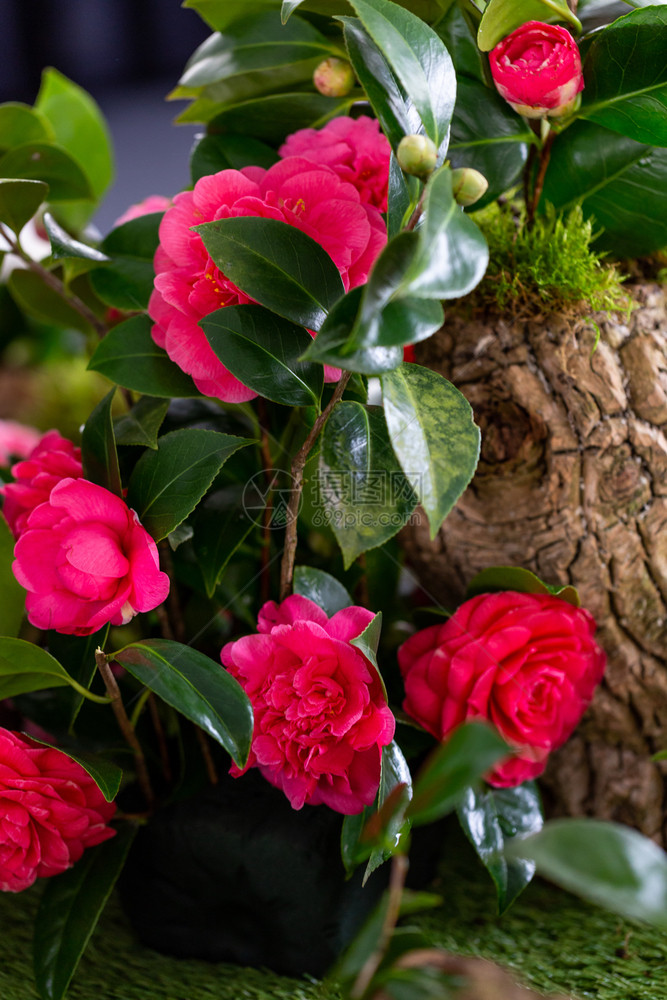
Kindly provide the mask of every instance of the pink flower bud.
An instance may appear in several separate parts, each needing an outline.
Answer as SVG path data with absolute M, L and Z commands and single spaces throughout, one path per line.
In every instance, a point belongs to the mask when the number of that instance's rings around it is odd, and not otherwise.
M 350 62 L 334 57 L 330 57 L 320 63 L 315 70 L 313 76 L 313 83 L 318 92 L 324 96 L 331 97 L 344 97 L 352 90 L 355 84 L 355 77 Z

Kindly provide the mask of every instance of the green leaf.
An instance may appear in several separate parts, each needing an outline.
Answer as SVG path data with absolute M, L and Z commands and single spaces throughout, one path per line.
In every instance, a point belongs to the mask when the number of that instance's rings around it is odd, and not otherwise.
M 195 9 L 204 20 L 215 30 L 222 31 L 235 20 L 251 13 L 259 14 L 268 9 L 275 9 L 277 4 L 278 0 L 184 0 L 182 7 Z
M 481 52 L 489 52 L 505 37 L 523 24 L 532 20 L 544 22 L 567 21 L 572 25 L 577 33 L 581 31 L 581 23 L 569 7 L 566 0 L 490 0 L 485 8 L 478 31 L 477 42 Z
M 358 15 L 364 27 L 380 50 L 418 112 L 426 133 L 439 149 L 446 141 L 455 101 L 456 79 L 450 56 L 438 35 L 418 17 L 386 0 L 350 0 L 350 4 Z
M 614 22 L 593 38 L 584 63 L 585 86 L 579 116 L 640 142 L 658 146 L 667 146 L 667 61 L 664 54 L 667 49 L 667 10 L 657 7 L 652 7 L 644 10 L 635 10 Z
M 543 819 L 539 793 L 535 782 L 526 782 L 521 785 L 511 788 L 468 789 L 458 809 L 459 820 L 463 829 L 492 878 L 497 890 L 499 916 L 505 912 L 531 880 L 535 872 L 535 862 L 519 858 L 513 859 L 504 856 L 505 847 L 512 837 L 522 837 L 536 832 L 543 827 Z
M 287 22 L 290 16 L 303 2 L 303 0 L 282 0 L 281 11 L 281 20 L 284 25 Z
M 317 94 L 304 92 L 271 95 L 257 98 L 234 105 L 218 114 L 213 111 L 208 130 L 212 133 L 231 133 L 251 136 L 256 140 L 276 146 L 284 141 L 285 136 L 302 128 L 310 127 L 319 128 L 332 118 L 347 114 L 354 101 L 354 97 L 330 98 Z M 202 119 L 189 117 L 187 111 L 176 119 L 180 122 Z
M 123 493 L 111 412 L 115 388 L 100 401 L 89 416 L 82 430 L 82 457 L 84 477 L 123 498 Z
M 24 225 L 33 217 L 39 207 L 46 198 L 48 193 L 48 185 L 42 181 L 36 180 L 7 179 L 3 178 L 0 181 L 0 222 L 7 224 L 15 234 L 19 234 Z
M 322 437 L 319 470 L 320 501 L 323 505 L 326 518 L 341 548 L 346 570 L 362 552 L 380 545 L 398 532 L 407 521 L 416 503 L 416 498 L 393 453 L 381 408 L 367 407 L 353 401 L 337 403 L 326 424 Z
M 356 647 L 371 663 L 375 667 L 384 690 L 384 683 L 380 673 L 376 655 L 381 634 L 382 622 L 382 612 L 377 612 L 363 631 L 357 636 L 350 640 L 350 644 Z M 386 698 L 386 688 L 384 692 Z
M 422 298 L 448 299 L 462 297 L 474 288 L 484 276 L 488 262 L 488 247 L 481 231 L 456 203 L 452 193 L 451 168 L 445 166 L 431 175 L 425 191 L 423 224 L 418 229 L 419 244 L 399 289 L 399 294 Z
M 96 293 L 106 304 L 121 310 L 134 311 L 147 308 L 153 285 L 155 275 L 153 261 L 159 242 L 159 225 L 164 213 L 151 213 L 131 220 L 112 230 L 102 242 L 99 249 L 112 261 L 95 269 L 90 276 L 91 283 Z
M 472 408 L 460 391 L 440 375 L 418 365 L 403 363 L 394 371 L 381 376 L 385 416 L 392 446 L 402 467 L 429 519 L 431 538 L 435 537 L 442 523 L 471 480 L 478 461 L 480 446 L 480 432 L 473 419 Z
M 667 246 L 667 150 L 640 144 L 591 122 L 577 121 L 558 137 L 553 147 L 540 204 L 542 212 L 550 202 L 560 211 L 566 211 L 580 202 L 586 218 L 592 218 L 599 235 L 592 245 L 597 252 L 608 252 L 621 257 L 637 257 L 650 254 Z
M 43 218 L 44 227 L 50 240 L 53 259 L 70 258 L 82 258 L 97 263 L 106 263 L 109 259 L 104 253 L 73 238 L 61 227 L 50 212 L 45 212 Z
M 239 483 L 214 492 L 208 495 L 198 508 L 193 520 L 193 545 L 208 597 L 212 597 L 230 559 L 239 548 L 255 525 L 243 509 L 243 489 Z
M 113 161 L 110 136 L 107 126 L 98 106 L 87 92 L 53 68 L 43 71 L 41 86 L 34 108 L 47 118 L 55 133 L 56 140 L 83 168 L 95 197 L 99 199 L 109 186 L 113 177 Z
M 228 751 L 237 766 L 244 768 L 249 754 L 253 728 L 253 714 L 249 700 L 238 682 L 222 666 L 191 647 L 170 640 L 154 639 L 131 644 L 115 654 L 115 659 L 135 677 L 175 709 L 197 724 Z
M 138 827 L 132 824 L 125 824 L 112 839 L 85 851 L 81 860 L 71 869 L 47 881 L 35 922 L 34 943 L 34 960 L 36 985 L 42 1000 L 61 1000 L 84 952 L 124 864 Z
M 525 593 L 551 594 L 560 598 L 576 607 L 581 606 L 577 589 L 571 585 L 559 586 L 551 586 L 545 583 L 530 571 L 519 567 L 498 566 L 487 568 L 476 575 L 467 586 L 466 599 L 484 593 L 502 591 L 513 591 Z
M 193 185 L 202 177 L 227 169 L 239 170 L 247 166 L 259 166 L 267 169 L 278 161 L 279 157 L 271 147 L 248 136 L 236 135 L 204 135 L 196 144 L 191 152 L 190 167 Z
M 13 556 L 15 540 L 4 517 L 0 513 L 0 635 L 8 637 L 14 637 L 18 635 L 24 614 L 25 598 L 25 591 L 16 580 L 12 571 Z
M 200 397 L 199 393 L 190 377 L 174 364 L 163 349 L 157 346 L 151 336 L 152 322 L 147 315 L 139 315 L 131 318 L 113 327 L 98 345 L 89 361 L 88 369 L 99 372 L 112 381 L 126 388 L 148 395 L 167 398 L 178 397 Z
M 0 158 L 0 177 L 39 180 L 49 185 L 49 202 L 79 199 L 93 199 L 93 194 L 85 174 L 79 165 L 66 150 L 52 144 L 32 142 L 11 149 Z
M 64 686 L 73 683 L 73 679 L 55 658 L 39 646 L 17 638 L 3 637 L 0 640 L 0 700 L 29 692 Z
M 47 118 L 41 113 L 29 106 L 18 102 L 7 102 L 0 105 L 0 149 L 4 150 L 28 143 L 38 142 L 49 143 L 55 143 L 55 133 Z
M 284 222 L 268 218 L 236 217 L 202 224 L 193 228 L 201 237 L 208 252 L 219 269 L 238 287 L 262 305 L 297 324 L 318 330 L 331 306 L 345 294 L 339 270 L 324 249 L 309 236 Z
M 147 447 L 153 449 L 158 449 L 157 436 L 169 406 L 169 400 L 144 395 L 128 412 L 114 422 L 114 435 L 117 444 Z
M 15 268 L 8 277 L 7 285 L 16 304 L 29 315 L 48 324 L 54 324 L 69 329 L 76 329 L 88 334 L 91 330 L 91 326 L 59 293 L 48 286 L 39 274 L 27 269 Z
M 94 781 L 102 793 L 107 802 L 113 801 L 119 790 L 123 772 L 116 764 L 97 755 L 63 746 L 53 744 L 34 737 L 30 737 L 43 746 L 55 749 L 79 764 Z
M 335 578 L 324 571 L 308 566 L 295 566 L 293 580 L 293 592 L 309 599 L 319 606 L 330 618 L 339 611 L 354 604 L 352 597 L 343 585 Z
M 165 537 L 187 517 L 207 491 L 213 480 L 228 458 L 239 449 L 254 442 L 246 439 L 199 428 L 184 428 L 168 433 L 159 439 L 157 451 L 146 451 L 136 464 L 129 482 L 127 502 L 135 511 L 142 525 L 157 541 Z
M 480 722 L 468 722 L 456 728 L 443 744 L 431 754 L 415 780 L 413 798 L 406 813 L 415 826 L 433 822 L 457 808 L 465 795 L 468 787 L 478 782 L 492 767 L 497 761 L 508 754 L 508 747 L 495 730 Z
M 527 838 L 514 840 L 506 847 L 507 857 L 528 860 L 536 864 L 538 873 L 566 889 L 615 913 L 652 924 L 662 930 L 667 930 L 667 855 L 655 843 L 634 830 L 620 824 L 591 819 L 556 819 L 546 823 L 542 831 Z
M 315 339 L 303 357 L 368 375 L 374 375 L 394 369 L 402 362 L 403 350 L 401 346 L 385 347 L 363 347 L 356 349 L 348 347 L 350 335 L 356 323 L 365 286 L 355 288 L 346 295 L 333 307 Z M 416 321 L 414 315 L 410 320 L 409 330 L 413 332 Z
M 463 79 L 484 80 L 484 60 L 477 45 L 476 38 L 481 15 L 473 16 L 478 13 L 472 4 L 451 2 L 444 17 L 434 25 L 434 29 L 445 45 L 452 59 L 457 75 L 457 91 Z M 448 0 L 443 0 L 443 5 L 446 9 Z M 457 92 L 457 103 L 460 96 Z
M 245 385 L 267 399 L 290 406 L 319 406 L 323 385 L 323 370 L 321 365 L 300 361 L 300 357 L 310 345 L 311 337 L 302 327 L 273 314 L 259 305 L 226 306 L 201 319 L 200 324 L 213 351 L 226 368 Z

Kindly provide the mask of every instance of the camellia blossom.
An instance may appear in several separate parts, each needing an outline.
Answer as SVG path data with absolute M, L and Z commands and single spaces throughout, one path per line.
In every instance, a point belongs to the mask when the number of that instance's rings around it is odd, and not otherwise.
M 381 681 L 376 669 L 350 641 L 362 633 L 374 616 L 369 610 L 355 606 L 347 607 L 329 618 L 319 606 L 304 597 L 294 594 L 279 604 L 267 602 L 259 612 L 258 633 L 229 643 L 221 651 L 222 662 L 245 690 L 253 706 L 255 725 L 248 767 L 256 765 L 270 782 L 284 791 L 295 810 L 306 804 L 325 804 L 343 814 L 355 814 L 373 802 L 379 785 L 382 748 L 393 740 L 395 720 L 386 702 Z M 233 767 L 232 774 L 244 773 Z
M 107 802 L 99 788 L 81 765 L 59 750 L 41 745 L 26 735 L 0 728 L 0 891 L 19 892 L 31 886 L 38 877 L 49 877 L 63 872 L 79 860 L 86 848 L 94 846 L 115 835 L 115 831 L 107 825 L 115 812 L 116 804 Z
M 567 30 L 558 26 L 530 20 L 502 40 L 489 54 L 490 66 L 495 85 L 502 97 L 520 114 L 529 118 L 556 117 L 566 113 L 584 87 L 580 53 L 574 38 Z
M 325 165 L 333 169 L 341 179 L 352 184 L 359 192 L 362 201 L 374 206 L 386 213 L 391 147 L 388 140 L 380 130 L 378 121 L 365 116 L 354 119 L 347 116 L 341 116 L 331 120 L 320 129 L 309 128 L 301 129 L 289 136 L 279 150 L 280 157 L 300 156 L 316 164 Z
M 257 395 L 234 377 L 216 357 L 197 321 L 221 307 L 253 302 L 212 261 L 199 235 L 190 228 L 204 222 L 239 216 L 263 217 L 284 222 L 307 234 L 324 248 L 339 269 L 345 291 L 363 283 L 387 239 L 386 226 L 378 209 L 361 201 L 358 191 L 327 166 L 317 166 L 302 157 L 290 156 L 269 168 L 249 167 L 239 170 L 226 170 L 199 179 L 192 190 L 179 193 L 160 224 L 160 244 L 155 256 L 155 286 L 149 304 L 153 338 L 182 370 L 191 375 L 201 393 L 229 402 L 243 402 Z M 339 378 L 339 373 L 329 372 L 329 378 Z
M 29 621 L 38 628 L 79 635 L 92 634 L 108 622 L 114 625 L 127 624 L 136 613 L 150 611 L 164 601 L 169 591 L 169 577 L 159 569 L 157 546 L 132 510 L 115 494 L 84 479 L 69 478 L 60 481 L 52 490 L 48 501 L 33 510 L 15 546 L 13 569 L 16 579 L 27 591 L 26 610 Z
M 57 430 L 50 430 L 39 439 L 25 460 L 17 463 L 10 469 L 16 481 L 0 486 L 0 493 L 4 494 L 3 513 L 15 537 L 18 537 L 23 530 L 31 512 L 42 503 L 48 501 L 52 488 L 64 478 L 79 478 L 83 476 L 81 457 L 81 450 L 70 441 L 62 437 Z
M 0 465 L 7 466 L 17 458 L 27 457 L 40 440 L 41 432 L 34 428 L 9 420 L 0 420 Z
M 124 213 L 113 223 L 115 228 L 127 222 L 145 215 L 150 214 L 163 212 L 172 205 L 172 199 L 162 195 L 152 194 L 143 200 L 128 207 Z
M 487 719 L 517 753 L 496 767 L 488 779 L 493 786 L 512 787 L 543 772 L 549 753 L 564 743 L 574 730 L 604 673 L 605 655 L 593 638 L 596 625 L 589 612 L 551 595 L 505 591 L 477 596 L 463 603 L 448 621 L 427 628 L 410 637 L 399 649 L 398 658 L 405 685 L 404 711 L 440 741 L 467 719 Z

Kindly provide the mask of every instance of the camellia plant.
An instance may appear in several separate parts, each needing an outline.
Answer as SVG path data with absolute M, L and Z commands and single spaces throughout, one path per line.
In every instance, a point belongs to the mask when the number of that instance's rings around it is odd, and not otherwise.
M 605 657 L 574 588 L 551 587 L 520 567 L 491 568 L 471 581 L 468 597 L 458 609 L 421 608 L 424 596 L 408 586 L 397 536 L 420 504 L 434 536 L 475 473 L 481 442 L 471 408 L 457 387 L 414 361 L 414 347 L 447 324 L 443 303 L 469 295 L 486 274 L 489 247 L 473 213 L 499 200 L 523 232 L 576 206 L 595 225 L 594 249 L 623 257 L 651 253 L 667 246 L 667 13 L 664 4 L 641 5 L 608 23 L 606 3 L 566 4 L 564 0 L 349 0 L 186 0 L 214 30 L 191 58 L 172 97 L 190 101 L 178 120 L 203 124 L 180 192 L 143 193 L 103 238 L 89 224 L 113 174 L 107 129 L 92 98 L 56 70 L 46 70 L 35 105 L 0 105 L 0 218 L 5 256 L 2 302 L 26 351 L 68 352 L 76 331 L 90 369 L 112 386 L 84 418 L 80 441 L 7 422 L 0 426 L 3 515 L 0 523 L 0 889 L 16 893 L 45 878 L 35 934 L 36 983 L 42 998 L 60 1000 L 118 876 L 128 897 L 139 874 L 131 859 L 162 816 L 182 806 L 194 829 L 197 800 L 218 787 L 249 788 L 252 771 L 297 814 L 333 817 L 342 873 L 383 889 L 381 865 L 393 857 L 390 890 L 333 973 L 349 997 L 391 996 L 394 978 L 423 998 L 432 979 L 412 956 L 416 938 L 389 945 L 399 911 L 417 904 L 403 889 L 412 829 L 455 812 L 496 885 L 501 913 L 539 870 L 568 887 L 625 915 L 667 925 L 667 858 L 653 843 L 623 827 L 590 820 L 544 821 L 535 779 L 576 727 L 604 671 Z M 456 971 L 432 953 L 423 964 L 451 985 Z M 278 822 L 269 808 L 261 827 Z

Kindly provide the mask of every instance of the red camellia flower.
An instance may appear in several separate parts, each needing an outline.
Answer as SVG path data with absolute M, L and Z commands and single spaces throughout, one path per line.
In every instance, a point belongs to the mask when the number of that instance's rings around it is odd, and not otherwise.
M 279 604 L 268 602 L 259 613 L 258 633 L 227 644 L 221 652 L 222 662 L 245 690 L 253 706 L 255 721 L 251 752 L 247 767 L 256 765 L 270 782 L 283 790 L 296 810 L 306 804 L 325 804 L 343 814 L 355 814 L 374 801 L 380 779 L 381 748 L 393 740 L 395 720 L 387 704 L 376 668 L 349 641 L 362 633 L 374 616 L 362 607 L 347 607 L 329 618 L 317 604 L 295 594 Z M 243 773 L 233 766 L 232 774 Z
M 548 754 L 566 741 L 582 716 L 604 671 L 605 655 L 593 638 L 595 623 L 590 613 L 551 595 L 505 592 L 479 595 L 463 603 L 445 624 L 431 626 L 410 637 L 399 649 L 398 657 L 406 692 L 403 710 L 440 741 L 466 719 L 487 719 L 516 751 L 516 755 L 497 766 L 488 779 L 493 786 L 512 787 L 543 772 Z
M 4 493 L 3 513 L 15 537 L 20 535 L 32 510 L 49 499 L 52 488 L 64 478 L 80 478 L 83 474 L 81 459 L 81 450 L 70 441 L 62 437 L 57 430 L 51 430 L 40 438 L 26 460 L 17 463 L 10 469 L 16 480 L 0 488 L 0 492 Z
M 84 849 L 98 844 L 114 835 L 115 831 L 107 825 L 115 811 L 115 804 L 106 802 L 102 793 L 83 767 L 59 750 L 41 745 L 27 736 L 0 728 L 0 891 L 18 892 L 31 886 L 36 878 L 56 875 L 70 867 L 82 856 Z
M 375 206 L 383 212 L 387 211 L 387 200 L 391 147 L 388 140 L 380 131 L 378 121 L 365 116 L 354 119 L 344 116 L 330 120 L 322 129 L 305 128 L 289 136 L 279 150 L 280 157 L 300 156 L 316 164 L 325 165 L 333 169 L 341 179 L 352 184 L 359 192 L 362 202 Z
M 172 205 L 172 199 L 162 195 L 153 194 L 146 197 L 143 201 L 130 205 L 114 223 L 115 228 L 127 222 L 148 214 L 163 212 Z
M 79 635 L 92 634 L 108 622 L 114 625 L 126 624 L 136 613 L 152 610 L 165 599 L 169 590 L 169 579 L 159 568 L 157 548 L 153 540 L 124 501 L 109 491 L 84 479 L 67 479 L 60 481 L 52 490 L 48 501 L 32 511 L 15 547 L 14 576 L 27 591 L 26 610 L 29 621 L 38 628 Z
M 501 41 L 489 54 L 491 73 L 499 93 L 521 115 L 531 118 L 562 115 L 568 110 L 584 86 L 580 54 L 574 38 L 565 28 L 536 21 L 531 21 L 522 25 Z
M 226 170 L 199 179 L 193 190 L 178 194 L 160 224 L 160 244 L 155 256 L 155 287 L 148 308 L 154 323 L 152 337 L 181 369 L 191 375 L 200 392 L 230 402 L 243 402 L 257 395 L 235 378 L 216 357 L 197 321 L 220 307 L 253 302 L 218 269 L 209 256 L 199 235 L 190 228 L 208 221 L 241 216 L 262 217 L 282 221 L 306 233 L 324 248 L 340 271 L 345 291 L 363 283 L 387 239 L 386 227 L 378 208 L 363 203 L 356 188 L 344 181 L 329 167 L 316 165 L 302 157 L 289 156 L 268 169 L 249 167 L 239 170 Z M 340 377 L 335 369 L 327 377 Z

